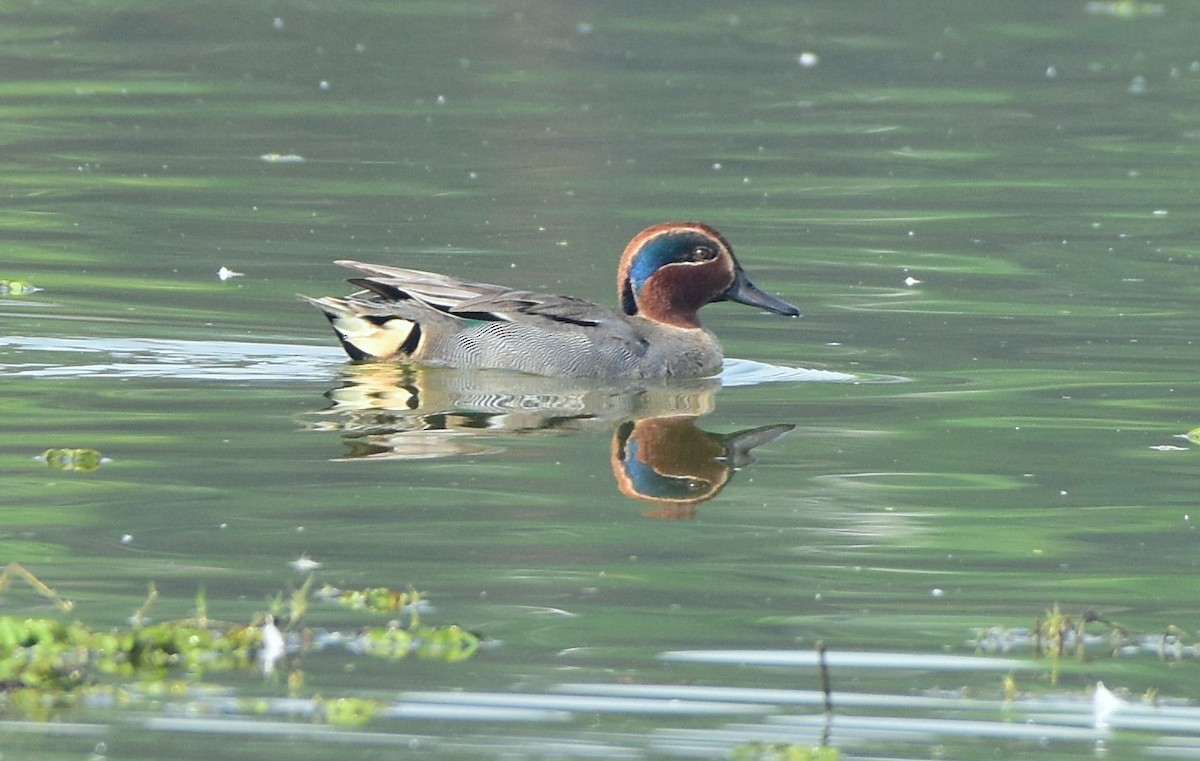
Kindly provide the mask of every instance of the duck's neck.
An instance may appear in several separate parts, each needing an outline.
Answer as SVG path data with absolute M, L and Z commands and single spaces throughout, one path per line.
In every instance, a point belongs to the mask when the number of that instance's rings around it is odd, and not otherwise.
M 639 291 L 630 282 L 622 290 L 622 306 L 626 314 L 637 315 L 649 320 L 683 329 L 700 329 L 701 325 L 696 311 L 706 302 L 706 298 L 697 292 L 696 283 L 681 276 L 678 272 L 664 269 L 659 271 L 645 282 Z

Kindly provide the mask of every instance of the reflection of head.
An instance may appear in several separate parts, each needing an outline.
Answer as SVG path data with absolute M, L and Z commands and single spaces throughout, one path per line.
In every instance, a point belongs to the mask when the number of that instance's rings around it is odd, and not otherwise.
M 733 469 L 723 460 L 725 448 L 717 435 L 704 432 L 695 426 L 693 416 L 651 418 L 623 423 L 615 432 L 612 457 L 613 472 L 621 492 L 632 498 L 678 507 L 689 507 L 710 499 L 717 494 L 729 479 Z
M 658 504 L 660 508 L 646 512 L 647 517 L 666 518 L 692 518 L 697 505 L 716 496 L 730 480 L 735 469 L 751 461 L 749 451 L 755 447 L 774 440 L 791 429 L 790 425 L 769 426 L 728 434 L 709 433 L 697 428 L 693 416 L 663 416 L 622 423 L 615 431 L 611 459 L 614 476 L 621 492 L 629 497 Z

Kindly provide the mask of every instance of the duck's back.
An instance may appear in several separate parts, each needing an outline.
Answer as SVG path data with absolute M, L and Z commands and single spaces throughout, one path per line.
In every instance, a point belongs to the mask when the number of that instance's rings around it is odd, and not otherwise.
M 307 299 L 324 311 L 347 352 L 355 359 L 399 360 L 453 368 L 511 370 L 558 377 L 695 378 L 714 374 L 720 370 L 721 350 L 714 336 L 705 329 L 682 329 L 635 316 L 626 316 L 606 307 L 572 297 L 510 289 L 502 286 L 465 281 L 436 273 L 345 261 L 341 263 L 369 274 L 349 281 L 365 289 L 345 298 Z

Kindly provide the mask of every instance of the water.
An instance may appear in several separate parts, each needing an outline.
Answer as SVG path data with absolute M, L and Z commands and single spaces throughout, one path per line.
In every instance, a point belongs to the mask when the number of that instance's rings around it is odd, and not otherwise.
M 6 24 L 2 280 L 28 281 L 43 291 L 0 297 L 2 559 L 20 563 L 76 605 L 67 618 L 97 628 L 124 626 L 156 585 L 155 622 L 192 616 L 201 589 L 211 617 L 243 623 L 306 579 L 292 564 L 311 559 L 317 586 L 418 588 L 429 596 L 424 621 L 459 624 L 486 637 L 482 651 L 465 662 L 381 661 L 335 645 L 294 657 L 284 673 L 172 674 L 174 688 L 117 680 L 119 697 L 31 716 L 10 706 L 0 722 L 4 758 L 350 758 L 403 757 L 716 758 L 826 742 L 846 757 L 1197 757 L 1195 462 L 1195 315 L 1196 10 L 1150 3 L 703 4 L 396 3 L 323 9 L 251 3 L 172 7 L 147 1 L 112 8 L 46 3 L 11 9 Z M 717 382 L 653 389 L 347 366 L 321 316 L 294 296 L 345 293 L 335 257 L 400 264 L 611 302 L 616 254 L 639 228 L 668 219 L 702 219 L 724 232 L 759 285 L 802 307 L 799 322 L 723 304 L 703 312 L 733 360 Z M 1086 627 L 1085 655 L 1035 659 L 1032 627 L 1055 607 Z M 305 624 L 340 634 L 382 621 L 314 600 Z M 108 459 L 91 472 L 54 471 L 37 457 L 50 448 L 92 448 Z M 58 616 L 47 600 L 18 581 L 0 599 L 5 616 Z M 329 706 L 346 697 L 377 706 L 365 725 L 331 722 Z M 833 715 L 826 715 L 814 648 L 827 646 Z M 630 448 L 654 452 L 654 473 L 631 470 Z

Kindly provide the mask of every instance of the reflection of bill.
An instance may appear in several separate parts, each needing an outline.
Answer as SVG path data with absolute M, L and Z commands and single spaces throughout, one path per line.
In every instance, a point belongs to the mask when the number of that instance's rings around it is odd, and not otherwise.
M 695 419 L 715 409 L 715 392 L 720 386 L 719 379 L 695 379 L 664 386 L 622 386 L 575 379 L 559 379 L 502 372 L 449 370 L 390 363 L 365 363 L 346 367 L 345 384 L 326 393 L 332 404 L 309 427 L 340 432 L 349 450 L 341 460 L 415 459 L 490 454 L 504 450 L 502 439 L 516 435 L 560 435 L 588 431 L 614 431 L 612 466 L 621 493 L 632 498 L 660 503 L 665 508 L 654 517 L 690 517 L 696 505 L 720 493 L 735 469 L 752 462 L 749 451 L 786 433 L 792 425 L 775 425 L 729 434 L 712 434 L 696 428 Z
M 646 418 L 622 423 L 615 431 L 612 453 L 612 468 L 620 491 L 628 497 L 658 503 L 660 508 L 646 512 L 647 517 L 666 518 L 691 518 L 697 505 L 716 496 L 728 482 L 736 469 L 752 463 L 751 449 L 780 438 L 795 426 L 785 424 L 761 427 L 728 434 L 716 434 L 701 430 L 690 415 Z

